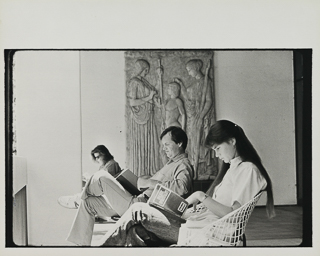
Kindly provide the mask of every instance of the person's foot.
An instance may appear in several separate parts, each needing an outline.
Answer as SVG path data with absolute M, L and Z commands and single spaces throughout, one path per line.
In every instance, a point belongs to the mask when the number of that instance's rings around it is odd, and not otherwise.
M 78 209 L 80 202 L 80 198 L 79 194 L 75 194 L 77 195 L 67 196 L 62 196 L 58 198 L 58 203 L 62 206 L 66 208 L 73 209 Z

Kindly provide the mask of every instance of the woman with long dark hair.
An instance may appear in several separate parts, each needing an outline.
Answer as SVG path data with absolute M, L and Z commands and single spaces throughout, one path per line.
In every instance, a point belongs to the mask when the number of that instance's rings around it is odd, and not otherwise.
M 241 159 L 241 163 L 250 169 L 255 169 L 255 166 L 258 170 L 257 174 L 258 172 L 266 181 L 267 185 L 265 189 L 267 193 L 267 205 L 266 209 L 267 211 L 268 217 L 275 217 L 273 194 L 272 187 L 272 183 L 270 178 L 265 168 L 262 163 L 260 158 L 257 152 L 245 134 L 242 128 L 230 121 L 226 120 L 220 120 L 213 126 L 211 128 L 207 137 L 205 141 L 205 146 L 212 148 L 216 151 L 216 156 L 219 157 L 222 145 L 232 143 L 232 148 L 234 146 L 235 153 L 234 158 L 238 158 Z M 231 159 L 227 158 L 223 159 L 223 163 L 219 173 L 207 192 L 207 195 L 212 196 L 216 186 L 221 183 L 225 175 L 230 167 L 230 163 Z
M 230 121 L 224 120 L 219 120 L 210 129 L 205 141 L 205 145 L 215 151 L 216 155 L 224 162 L 220 171 L 217 177 L 207 192 L 198 191 L 193 193 L 186 199 L 190 205 L 196 206 L 197 209 L 189 208 L 182 217 L 186 220 L 186 226 L 201 228 L 237 209 L 251 200 L 257 194 L 263 190 L 267 190 L 267 212 L 269 217 L 275 216 L 273 201 L 272 184 L 269 176 L 266 170 L 262 164 L 259 156 L 247 137 L 241 127 Z M 124 214 L 112 230 L 111 230 L 95 245 L 114 246 L 141 246 L 156 245 L 159 241 L 164 241 L 168 244 L 176 244 L 178 240 L 180 226 L 183 221 L 172 220 L 168 215 L 146 204 L 136 203 Z

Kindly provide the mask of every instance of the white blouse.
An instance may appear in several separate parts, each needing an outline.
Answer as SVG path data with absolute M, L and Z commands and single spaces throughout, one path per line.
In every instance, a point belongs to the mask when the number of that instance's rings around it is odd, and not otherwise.
M 212 198 L 216 201 L 231 208 L 236 201 L 241 205 L 243 205 L 249 201 L 260 191 L 266 188 L 267 182 L 261 174 L 257 167 L 251 162 L 243 162 L 240 157 L 236 157 L 230 161 L 230 167 L 227 171 L 221 183 L 215 187 L 215 189 Z M 187 226 L 191 226 L 198 227 L 203 226 L 214 220 L 220 218 L 209 210 L 205 208 L 205 210 L 196 212 L 187 217 Z

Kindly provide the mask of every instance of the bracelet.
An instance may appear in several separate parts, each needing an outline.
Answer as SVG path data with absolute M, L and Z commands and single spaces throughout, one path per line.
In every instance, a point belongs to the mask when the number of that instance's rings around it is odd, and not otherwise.
M 205 193 L 203 200 L 200 200 L 201 203 L 209 196 L 206 194 Z

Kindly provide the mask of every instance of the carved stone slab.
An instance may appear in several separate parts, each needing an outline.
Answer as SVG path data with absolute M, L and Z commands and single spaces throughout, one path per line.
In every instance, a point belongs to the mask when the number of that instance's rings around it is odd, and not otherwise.
M 195 170 L 194 180 L 201 180 L 212 179 L 217 173 L 217 162 L 211 150 L 206 149 L 203 145 L 209 128 L 215 121 L 215 108 L 213 74 L 213 51 L 198 50 L 172 50 L 162 51 L 157 50 L 153 51 L 125 51 L 126 95 L 127 100 L 126 107 L 126 123 L 127 127 L 126 142 L 126 154 L 128 166 L 138 175 L 152 175 L 162 167 L 167 160 L 161 148 L 161 142 L 159 137 L 163 129 L 171 125 L 180 126 L 185 130 L 189 138 L 187 152 Z

